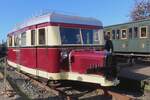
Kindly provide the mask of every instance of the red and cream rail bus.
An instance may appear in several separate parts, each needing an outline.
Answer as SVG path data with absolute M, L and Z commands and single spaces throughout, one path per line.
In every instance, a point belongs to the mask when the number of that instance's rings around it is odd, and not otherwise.
M 8 63 L 9 65 L 27 73 L 34 75 L 51 80 L 68 80 L 84 82 L 95 83 L 99 84 L 102 86 L 110 86 L 115 85 L 119 82 L 116 77 L 117 72 L 116 71 L 116 66 L 112 60 L 107 60 L 108 58 L 112 58 L 114 57 L 103 50 L 103 29 L 102 23 L 98 20 L 93 18 L 81 17 L 77 16 L 65 15 L 57 13 L 50 13 L 48 14 L 42 15 L 31 19 L 17 26 L 12 32 L 8 34 L 8 41 L 7 39 L 8 47 Z

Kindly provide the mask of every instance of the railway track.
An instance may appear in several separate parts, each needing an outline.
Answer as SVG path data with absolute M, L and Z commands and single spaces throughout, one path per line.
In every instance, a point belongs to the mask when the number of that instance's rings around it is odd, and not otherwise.
M 66 100 L 77 100 L 81 98 L 82 100 L 82 95 L 83 95 L 92 91 L 95 91 L 95 94 L 98 95 L 104 95 L 101 97 L 105 99 L 104 100 L 108 99 L 108 100 L 112 99 L 113 100 L 130 100 L 134 99 L 133 97 L 125 95 L 126 94 L 123 94 L 116 92 L 113 91 L 105 88 L 100 87 L 99 85 L 93 84 L 84 83 L 78 82 L 78 85 L 77 82 L 69 81 L 62 81 L 56 82 L 49 84 L 42 84 L 44 83 L 40 80 L 38 80 L 27 74 L 23 73 L 21 73 L 17 71 L 17 73 L 23 75 L 24 77 L 32 79 L 35 84 L 40 84 L 38 85 L 44 88 L 49 91 L 53 91 L 53 93 L 54 93 L 62 98 Z M 85 92 L 80 92 L 76 90 L 78 90 L 80 89 Z M 106 94 L 104 93 L 107 92 Z M 67 91 L 68 90 L 70 91 Z
M 54 95 L 53 98 L 55 97 L 56 98 L 59 100 L 79 100 L 77 99 L 84 100 L 93 100 L 91 99 L 97 100 L 101 99 L 102 100 L 132 100 L 133 98 L 126 95 L 122 94 L 118 92 L 114 92 L 114 91 L 108 89 L 104 91 L 102 89 L 99 85 L 93 84 L 89 84 L 80 82 L 68 81 L 58 81 L 53 83 L 53 81 L 49 82 L 49 84 L 46 84 L 42 82 L 39 78 L 31 76 L 31 75 L 24 73 L 15 69 L 11 67 L 7 67 L 7 79 L 11 84 L 15 91 L 18 91 L 21 96 L 23 96 L 24 99 L 33 99 L 28 97 L 25 93 L 24 94 L 18 85 L 17 82 L 18 80 L 30 82 L 30 84 L 34 84 L 34 85 L 43 89 L 42 92 L 44 93 L 46 92 L 44 91 L 49 92 Z M 52 97 L 48 97 L 45 99 L 49 99 Z M 104 93 L 107 91 L 108 94 Z M 41 98 L 43 97 L 38 97 Z M 3 69 L 4 71 L 4 68 Z

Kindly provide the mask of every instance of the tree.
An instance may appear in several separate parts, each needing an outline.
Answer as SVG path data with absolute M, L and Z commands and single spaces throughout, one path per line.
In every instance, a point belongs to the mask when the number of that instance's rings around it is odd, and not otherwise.
M 7 43 L 6 42 L 2 42 L 4 43 L 0 44 L 0 58 L 3 57 L 5 57 L 7 54 Z
M 131 14 L 130 16 L 132 21 L 140 20 L 150 18 L 150 0 L 135 0 L 134 8 L 132 9 Z

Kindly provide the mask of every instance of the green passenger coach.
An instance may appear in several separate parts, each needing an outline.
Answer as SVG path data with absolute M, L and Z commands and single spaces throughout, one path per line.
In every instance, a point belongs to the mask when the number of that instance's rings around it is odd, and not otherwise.
M 133 58 L 131 59 L 138 58 L 146 58 L 146 59 L 150 57 L 150 19 L 145 19 L 147 20 L 142 20 L 136 21 L 125 23 L 114 25 L 104 27 L 104 36 L 107 35 L 109 35 L 111 40 L 112 40 L 114 47 L 114 53 L 117 55 L 129 57 Z

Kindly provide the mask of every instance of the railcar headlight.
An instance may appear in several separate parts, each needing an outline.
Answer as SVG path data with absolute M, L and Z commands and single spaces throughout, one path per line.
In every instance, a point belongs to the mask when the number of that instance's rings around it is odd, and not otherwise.
M 68 57 L 68 55 L 67 51 L 62 51 L 61 54 L 62 59 L 64 59 Z

